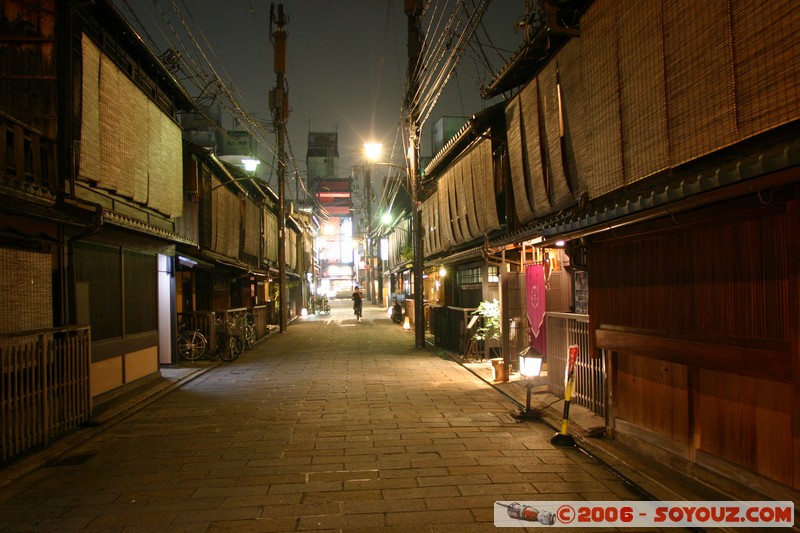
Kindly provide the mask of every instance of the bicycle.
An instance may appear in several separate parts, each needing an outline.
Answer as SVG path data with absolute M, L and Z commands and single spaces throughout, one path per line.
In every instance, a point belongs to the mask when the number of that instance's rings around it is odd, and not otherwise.
M 362 316 L 362 302 L 360 299 L 354 301 L 354 305 L 353 306 L 354 310 L 354 314 L 355 314 L 357 318 L 357 322 Z
M 227 362 L 231 362 L 238 358 L 244 349 L 244 338 L 241 334 L 241 328 L 235 321 L 227 320 L 221 317 L 216 320 L 216 334 L 217 344 L 216 351 L 221 360 Z
M 327 296 L 323 295 L 324 296 L 317 296 L 313 298 L 314 304 L 314 314 L 330 314 L 330 307 L 329 302 Z
M 189 361 L 195 361 L 204 357 L 207 348 L 208 342 L 206 338 L 199 330 L 189 329 L 185 323 L 180 323 L 180 331 L 177 340 L 177 346 L 179 355 L 183 358 Z
M 244 340 L 245 348 L 248 349 L 255 345 L 258 340 L 254 322 L 254 318 L 253 314 L 248 312 L 246 316 L 246 320 L 244 326 Z

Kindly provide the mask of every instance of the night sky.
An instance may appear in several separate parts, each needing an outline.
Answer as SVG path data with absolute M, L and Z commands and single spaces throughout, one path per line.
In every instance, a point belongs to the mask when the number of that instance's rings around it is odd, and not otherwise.
M 304 175 L 308 131 L 339 131 L 339 175 L 346 178 L 363 159 L 362 145 L 369 140 L 383 142 L 387 151 L 396 142 L 407 63 L 406 38 L 407 19 L 403 14 L 403 0 L 287 0 L 282 3 L 290 21 L 287 27 L 287 83 L 291 112 L 287 126 L 289 145 L 300 173 Z M 175 74 L 194 96 L 197 92 L 192 82 L 199 70 L 219 77 L 242 110 L 251 116 L 269 119 L 268 92 L 276 85 L 269 19 L 270 2 L 266 0 L 114 0 L 120 11 L 140 33 L 146 44 L 154 43 L 157 55 L 170 47 L 179 50 L 187 67 Z M 496 102 L 480 100 L 479 90 L 508 59 L 517 48 L 523 37 L 513 27 L 524 11 L 525 0 L 497 0 L 491 2 L 478 35 L 485 46 L 483 54 L 470 47 L 423 128 L 422 155 L 431 156 L 430 128 L 441 116 L 469 116 Z M 447 12 L 459 3 L 454 0 L 438 0 L 431 9 Z M 223 112 L 223 128 L 234 129 L 232 114 Z M 258 153 L 265 160 L 273 157 L 264 146 Z M 490 73 L 483 59 L 484 53 L 495 69 Z M 436 35 L 441 31 L 431 26 L 426 33 Z M 401 150 L 393 161 L 402 162 Z

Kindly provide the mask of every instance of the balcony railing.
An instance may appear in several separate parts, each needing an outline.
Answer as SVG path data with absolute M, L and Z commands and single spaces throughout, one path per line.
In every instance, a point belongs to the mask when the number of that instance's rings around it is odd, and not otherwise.
M 56 179 L 56 145 L 55 141 L 44 136 L 35 130 L 25 125 L 6 114 L 0 113 L 0 131 L 2 135 L 0 142 L 0 185 L 20 192 L 49 198 L 56 194 L 57 190 Z
M 0 390 L 0 460 L 5 461 L 35 447 L 46 445 L 50 439 L 89 421 L 91 414 L 91 402 L 89 376 L 91 347 L 90 330 L 88 326 L 68 326 L 66 327 L 7 334 L 0 334 L 0 367 L 2 371 L 2 380 Z
M 607 381 L 604 358 L 591 358 L 589 348 L 589 315 L 547 312 L 546 317 L 547 358 L 548 370 L 548 390 L 552 394 L 563 398 L 565 390 L 565 373 L 569 345 L 579 345 L 579 354 L 575 370 L 575 384 L 570 403 L 587 408 L 600 416 L 605 416 Z

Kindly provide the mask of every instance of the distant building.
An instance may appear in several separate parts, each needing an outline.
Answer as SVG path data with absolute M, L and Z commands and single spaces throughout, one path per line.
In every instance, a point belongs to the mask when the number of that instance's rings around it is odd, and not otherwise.
M 308 148 L 306 160 L 309 183 L 310 186 L 312 180 L 336 177 L 338 173 L 338 133 L 334 132 L 309 132 L 308 137 Z
M 320 267 L 320 291 L 331 294 L 344 294 L 350 291 L 354 274 L 353 263 L 352 223 L 353 191 L 352 178 L 338 178 L 338 132 L 310 132 L 308 136 L 308 148 L 306 162 L 308 181 L 308 189 L 317 201 L 315 209 L 324 221 L 318 240 Z
M 183 132 L 183 140 L 204 148 L 214 154 L 219 153 L 219 133 L 221 129 L 221 111 L 219 107 L 198 106 L 198 111 L 181 114 L 180 121 Z
M 464 117 L 444 116 L 435 122 L 432 127 L 431 137 L 432 145 L 432 155 L 436 155 L 445 145 L 449 140 L 453 138 L 466 123 L 468 119 Z

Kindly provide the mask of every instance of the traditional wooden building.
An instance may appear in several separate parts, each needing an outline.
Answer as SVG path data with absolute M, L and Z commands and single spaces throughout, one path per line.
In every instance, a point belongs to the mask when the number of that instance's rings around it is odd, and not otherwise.
M 486 97 L 506 92 L 505 135 L 508 171 L 504 235 L 487 242 L 488 249 L 517 248 L 523 264 L 527 259 L 523 245 L 551 251 L 562 245 L 569 262 L 572 316 L 586 326 L 587 338 L 581 357 L 600 365 L 607 434 L 712 484 L 722 476 L 781 500 L 800 487 L 800 273 L 798 269 L 798 183 L 800 179 L 800 41 L 795 37 L 800 18 L 793 2 L 620 2 L 597 0 L 585 4 L 578 27 L 556 27 L 565 18 L 530 17 L 529 40 L 485 91 Z M 454 162 L 455 182 L 441 176 L 426 219 L 426 259 L 457 257 L 453 244 L 474 237 L 469 201 L 462 212 L 458 194 L 448 193 L 464 174 Z M 473 191 L 476 206 L 486 201 Z
M 171 275 L 175 244 L 188 242 L 175 228 L 183 206 L 181 133 L 176 114 L 193 106 L 191 99 L 142 42 L 109 1 L 92 2 L 48 1 L 27 2 L 8 0 L 0 6 L 0 114 L 5 141 L 0 152 L 0 244 L 5 294 L 1 324 L 9 344 L 34 359 L 36 349 L 50 354 L 55 367 L 38 375 L 50 375 L 49 381 L 8 381 L 39 389 L 36 397 L 49 404 L 23 406 L 13 398 L 33 391 L 11 390 L 2 412 L 3 423 L 15 423 L 18 430 L 3 445 L 3 456 L 23 438 L 28 444 L 88 418 L 93 398 L 158 372 L 160 354 L 169 353 L 171 346 Z M 36 412 L 51 412 L 49 420 L 34 420 Z M 36 347 L 25 341 L 36 336 Z

